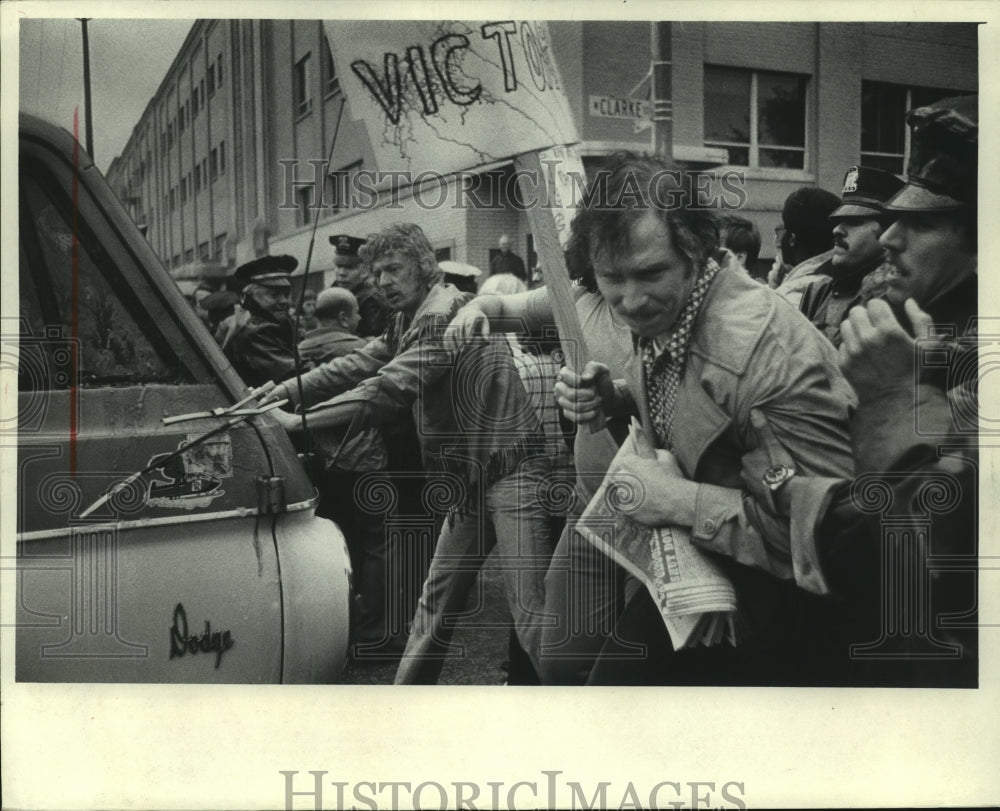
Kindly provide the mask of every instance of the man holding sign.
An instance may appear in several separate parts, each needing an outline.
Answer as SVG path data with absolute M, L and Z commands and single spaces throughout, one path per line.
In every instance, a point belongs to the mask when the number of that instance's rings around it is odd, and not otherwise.
M 848 410 L 855 400 L 825 339 L 794 310 L 736 268 L 730 255 L 718 253 L 718 233 L 712 213 L 682 197 L 675 170 L 658 160 L 625 153 L 614 157 L 606 175 L 608 193 L 591 197 L 572 223 L 571 251 L 590 259 L 599 289 L 617 319 L 632 330 L 635 348 L 625 387 L 609 385 L 607 368 L 591 362 L 578 375 L 564 368 L 556 388 L 558 402 L 572 421 L 588 424 L 600 415 L 639 414 L 645 434 L 656 440 L 656 458 L 620 457 L 610 478 L 627 486 L 641 481 L 643 490 L 630 509 L 630 518 L 641 525 L 689 530 L 693 544 L 708 552 L 731 580 L 737 595 L 737 646 L 673 652 L 663 621 L 646 589 L 628 588 L 624 578 L 576 532 L 565 532 L 546 579 L 546 611 L 560 621 L 543 632 L 542 675 L 545 683 L 766 683 L 794 679 L 794 637 L 809 630 L 793 627 L 806 590 L 823 591 L 808 547 L 796 541 L 796 527 L 805 517 L 779 513 L 771 499 L 759 499 L 743 488 L 739 460 L 760 443 L 758 432 L 765 424 L 787 451 L 790 464 L 769 472 L 768 486 L 778 488 L 791 476 L 839 475 L 852 469 L 847 429 Z

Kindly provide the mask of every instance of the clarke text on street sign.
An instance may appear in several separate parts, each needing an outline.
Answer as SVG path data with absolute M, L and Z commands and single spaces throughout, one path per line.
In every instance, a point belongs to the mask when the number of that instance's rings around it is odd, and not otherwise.
M 622 97 L 596 96 L 592 94 L 589 98 L 589 113 L 592 117 L 626 119 L 630 120 L 649 119 L 651 115 L 651 108 L 648 100 Z

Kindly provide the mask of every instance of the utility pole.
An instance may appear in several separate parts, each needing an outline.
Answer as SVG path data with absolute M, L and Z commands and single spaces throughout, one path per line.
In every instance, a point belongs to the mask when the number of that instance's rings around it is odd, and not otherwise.
M 85 127 L 86 149 L 92 160 L 95 160 L 93 143 L 91 90 L 90 73 L 89 43 L 87 22 L 89 18 L 79 18 L 82 25 L 83 60 L 85 107 Z
M 673 160 L 672 89 L 672 22 L 651 21 L 651 57 L 652 61 L 651 80 L 652 113 L 654 134 L 653 138 L 654 152 L 669 162 Z

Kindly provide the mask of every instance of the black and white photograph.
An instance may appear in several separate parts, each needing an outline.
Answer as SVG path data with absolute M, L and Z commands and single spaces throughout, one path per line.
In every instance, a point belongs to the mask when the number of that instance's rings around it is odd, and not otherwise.
M 996 265 L 984 178 L 997 177 L 995 65 L 1000 19 L 990 3 L 849 4 L 601 3 L 272 4 L 180 1 L 171 4 L 7 2 L 2 15 L 2 534 L 3 808 L 676 808 L 982 806 L 1000 803 L 997 666 L 998 599 L 994 455 L 996 282 L 977 273 L 980 249 Z

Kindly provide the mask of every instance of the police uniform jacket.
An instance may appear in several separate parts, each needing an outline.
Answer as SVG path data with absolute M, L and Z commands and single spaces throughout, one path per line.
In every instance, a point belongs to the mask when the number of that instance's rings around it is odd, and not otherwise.
M 392 315 L 392 309 L 381 290 L 369 280 L 365 280 L 358 288 L 352 291 L 357 300 L 360 318 L 357 334 L 361 337 L 373 337 L 382 335 L 386 328 Z
M 884 273 L 880 270 L 877 279 L 875 273 L 879 268 L 881 261 L 880 257 L 848 273 L 837 275 L 830 259 L 816 272 L 827 277 L 813 282 L 804 290 L 800 303 L 800 311 L 838 348 L 841 344 L 840 326 L 852 307 L 862 305 L 885 291 Z
M 849 425 L 857 473 L 852 479 L 794 477 L 788 484 L 794 514 L 802 519 L 792 530 L 815 549 L 811 554 L 819 563 L 816 586 L 837 598 L 825 616 L 813 606 L 814 623 L 826 627 L 826 644 L 817 639 L 810 654 L 826 675 L 826 684 L 904 686 L 976 686 L 975 577 L 978 439 L 976 318 L 978 281 L 974 275 L 924 307 L 936 326 L 954 328 L 954 337 L 924 355 L 915 385 L 875 392 L 859 392 L 860 401 Z M 886 571 L 884 529 L 894 527 L 901 544 L 907 530 L 914 533 L 907 556 L 918 567 L 927 566 L 926 554 L 970 560 L 966 567 L 954 566 L 923 581 L 929 591 L 921 595 L 911 594 L 911 607 L 921 605 L 938 616 L 948 613 L 965 615 L 951 630 L 937 626 L 934 616 L 921 617 L 930 634 L 912 633 L 902 646 L 868 657 L 843 655 L 849 646 L 877 642 L 894 618 L 885 617 L 884 604 L 894 596 L 886 588 L 914 588 L 913 584 L 886 585 L 882 577 L 897 575 Z
M 250 310 L 249 317 L 242 323 L 233 324 L 233 331 L 226 339 L 223 349 L 235 369 L 249 387 L 257 387 L 269 381 L 281 382 L 294 374 L 295 364 L 293 352 L 294 338 L 294 328 L 291 320 L 277 322 L 262 314 Z

